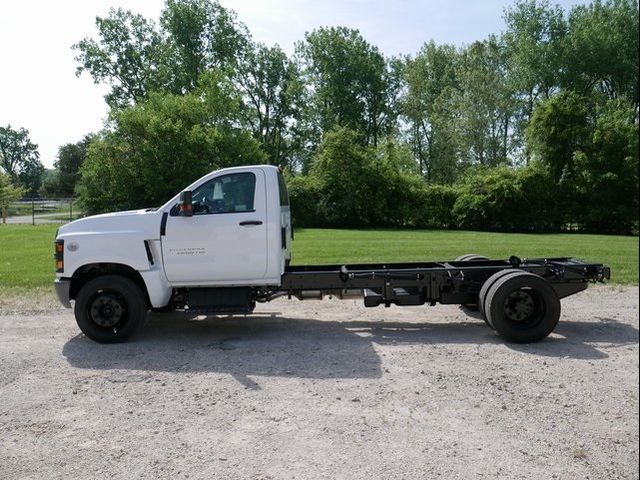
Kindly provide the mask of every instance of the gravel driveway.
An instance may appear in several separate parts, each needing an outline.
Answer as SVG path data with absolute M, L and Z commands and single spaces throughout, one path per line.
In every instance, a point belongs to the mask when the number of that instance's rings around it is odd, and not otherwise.
M 175 314 L 151 317 L 143 332 L 128 344 L 98 345 L 80 335 L 69 310 L 0 316 L 0 479 L 85 478 L 350 479 L 426 478 L 638 479 L 638 287 L 595 287 L 563 301 L 562 321 L 550 339 L 530 346 L 506 345 L 481 322 L 453 306 L 365 309 L 358 301 L 276 301 L 260 307 L 249 317 L 192 319 Z

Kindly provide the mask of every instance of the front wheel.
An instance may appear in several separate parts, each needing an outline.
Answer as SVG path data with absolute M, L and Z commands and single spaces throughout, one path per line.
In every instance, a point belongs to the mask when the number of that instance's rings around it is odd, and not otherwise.
M 138 285 L 128 278 L 116 275 L 104 275 L 87 282 L 80 290 L 76 299 L 74 311 L 78 326 L 86 336 L 99 343 L 113 343 L 123 341 L 135 333 L 144 322 L 147 314 L 147 308 L 144 294 Z

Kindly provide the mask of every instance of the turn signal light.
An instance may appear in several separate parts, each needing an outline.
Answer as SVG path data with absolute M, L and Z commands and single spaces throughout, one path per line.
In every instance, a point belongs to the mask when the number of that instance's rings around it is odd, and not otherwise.
M 56 273 L 60 273 L 64 271 L 64 262 L 63 258 L 64 254 L 64 240 L 56 240 L 55 242 L 54 257 L 55 261 Z

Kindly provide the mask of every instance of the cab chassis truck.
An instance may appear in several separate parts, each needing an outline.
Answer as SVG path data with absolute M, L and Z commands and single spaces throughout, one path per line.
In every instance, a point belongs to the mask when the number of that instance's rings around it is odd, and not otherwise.
M 56 263 L 55 288 L 62 305 L 73 309 L 78 326 L 87 337 L 102 343 L 124 341 L 142 326 L 149 310 L 161 312 L 181 310 L 197 314 L 249 314 L 258 302 L 267 302 L 280 297 L 304 300 L 334 296 L 340 298 L 363 298 L 365 307 L 459 304 L 465 309 L 476 309 L 490 328 L 509 342 L 525 343 L 539 341 L 552 333 L 560 318 L 560 299 L 584 290 L 590 282 L 604 282 L 610 278 L 610 268 L 606 265 L 584 262 L 568 257 L 523 259 L 513 256 L 507 259 L 493 260 L 474 254 L 463 255 L 452 261 L 397 263 L 291 266 L 292 231 L 288 195 L 282 174 L 276 167 L 260 165 L 219 170 L 202 177 L 159 208 L 107 214 L 84 218 L 62 226 L 56 234 L 54 259 Z

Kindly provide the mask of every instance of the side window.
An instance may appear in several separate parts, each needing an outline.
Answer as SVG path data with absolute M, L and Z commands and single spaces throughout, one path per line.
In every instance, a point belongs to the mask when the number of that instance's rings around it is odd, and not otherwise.
M 192 194 L 193 208 L 194 215 L 199 215 L 225 213 L 237 213 L 254 211 L 254 202 L 256 178 L 253 173 L 234 173 L 215 178 L 195 189 Z
M 289 198 L 287 189 L 285 181 L 283 176 L 281 172 L 278 172 L 279 198 L 280 196 L 280 206 L 289 206 Z

